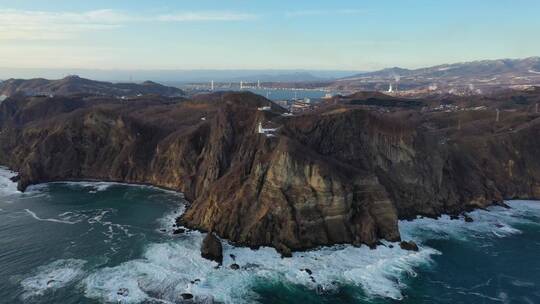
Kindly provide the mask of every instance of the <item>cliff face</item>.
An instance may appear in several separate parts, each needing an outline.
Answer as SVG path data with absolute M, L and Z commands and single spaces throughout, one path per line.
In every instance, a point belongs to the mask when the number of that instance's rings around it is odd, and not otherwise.
M 540 135 L 540 116 L 515 111 L 495 125 L 492 111 L 465 115 L 461 113 L 423 113 L 416 111 L 379 113 L 352 106 L 340 106 L 303 116 L 288 118 L 282 117 L 280 108 L 272 104 L 272 111 L 258 111 L 257 107 L 270 104 L 264 98 L 251 94 L 224 93 L 200 97 L 193 101 L 171 103 L 165 99 L 146 100 L 126 104 L 113 100 L 46 98 L 8 99 L 0 105 L 0 162 L 20 172 L 20 188 L 38 182 L 72 179 L 97 179 L 149 183 L 183 191 L 192 204 L 179 221 L 189 227 L 213 231 L 221 236 L 243 245 L 253 246 L 270 245 L 283 252 L 339 243 L 375 245 L 379 239 L 399 240 L 398 218 L 412 218 L 418 215 L 436 216 L 442 213 L 455 213 L 492 204 L 506 198 L 540 198 L 540 141 L 532 140 Z M 259 122 L 280 127 L 273 138 L 256 131 Z

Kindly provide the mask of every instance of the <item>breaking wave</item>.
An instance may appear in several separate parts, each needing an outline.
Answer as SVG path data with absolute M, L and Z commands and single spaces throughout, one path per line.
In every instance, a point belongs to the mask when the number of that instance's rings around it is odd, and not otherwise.
M 58 260 L 47 265 L 38 267 L 38 268 L 34 276 L 25 279 L 20 283 L 24 290 L 22 297 L 24 299 L 45 294 L 46 292 L 65 287 L 75 282 L 84 275 L 83 268 L 87 261 L 74 259 L 61 259 L 63 260 Z
M 429 239 L 448 238 L 464 239 L 469 238 L 505 237 L 521 232 L 511 225 L 536 222 L 526 218 L 533 212 L 540 216 L 540 204 L 527 202 L 511 202 L 513 209 L 493 208 L 489 211 L 481 210 L 470 213 L 475 222 L 467 223 L 463 220 L 453 220 L 445 216 L 439 219 L 422 219 L 399 222 L 404 239 L 412 239 L 420 244 L 419 252 L 404 251 L 396 244 L 386 243 L 373 251 L 365 246 L 355 247 L 346 245 L 323 248 L 311 251 L 294 253 L 292 258 L 284 259 L 272 248 L 251 249 L 235 247 L 225 242 L 223 266 L 218 268 L 216 263 L 201 258 L 199 249 L 204 235 L 198 232 L 191 232 L 171 241 L 149 245 L 142 258 L 126 262 L 115 267 L 97 269 L 82 281 L 86 291 L 86 296 L 108 302 L 139 303 L 152 300 L 174 303 L 181 293 L 191 293 L 200 299 L 211 297 L 220 302 L 229 303 L 251 303 L 257 300 L 257 295 L 251 287 L 262 280 L 268 282 L 282 282 L 304 286 L 318 292 L 332 292 L 343 286 L 350 285 L 361 287 L 366 295 L 373 297 L 383 297 L 401 300 L 409 279 L 416 276 L 415 268 L 432 265 L 431 256 L 442 253 L 421 243 Z M 229 267 L 234 263 L 240 266 L 240 270 L 233 270 Z M 117 290 L 128 290 L 123 294 L 119 294 Z
M 416 271 L 421 267 L 433 266 L 432 256 L 443 254 L 425 244 L 430 239 L 453 239 L 467 241 L 474 239 L 501 238 L 521 233 L 518 226 L 523 224 L 538 225 L 540 217 L 540 204 L 526 201 L 507 202 L 512 208 L 493 207 L 488 210 L 480 210 L 469 213 L 474 222 L 466 222 L 462 219 L 454 220 L 445 215 L 438 219 L 419 218 L 413 221 L 400 221 L 399 226 L 403 239 L 418 242 L 419 252 L 402 250 L 397 243 L 385 242 L 374 251 L 365 246 L 357 247 L 346 245 L 320 248 L 316 250 L 294 253 L 292 258 L 283 259 L 273 248 L 261 248 L 257 250 L 241 247 L 236 247 L 224 241 L 224 260 L 221 268 L 214 262 L 201 258 L 199 249 L 205 234 L 194 231 L 172 236 L 171 226 L 174 220 L 182 211 L 174 211 L 165 215 L 159 222 L 167 235 L 161 242 L 147 244 L 141 257 L 110 267 L 85 267 L 86 263 L 82 260 L 60 260 L 40 268 L 37 274 L 20 282 L 25 291 L 23 297 L 42 295 L 48 290 L 65 287 L 74 283 L 83 290 L 86 297 L 109 303 L 174 303 L 181 302 L 181 295 L 185 293 L 193 294 L 197 302 L 250 303 L 257 302 L 259 296 L 253 289 L 259 282 L 299 285 L 319 293 L 333 293 L 346 286 L 357 286 L 369 297 L 380 297 L 398 300 L 402 299 L 410 281 L 417 275 Z M 66 212 L 57 216 L 60 221 L 106 225 L 129 236 L 128 226 L 117 226 L 105 219 L 115 209 L 102 209 L 84 213 Z M 231 266 L 236 263 L 240 269 L 234 271 Z M 33 214 L 36 219 L 52 221 L 56 219 L 43 219 Z M 83 183 L 72 183 L 78 187 Z
M 180 241 L 149 245 L 142 258 L 124 263 L 116 267 L 100 269 L 88 276 L 84 281 L 86 296 L 108 302 L 138 303 L 150 300 L 157 300 L 175 302 L 181 293 L 191 293 L 200 299 L 212 297 L 221 302 L 230 303 L 252 303 L 258 297 L 250 288 L 257 280 L 279 281 L 302 285 L 320 292 L 331 292 L 346 284 L 360 286 L 370 295 L 402 299 L 401 291 L 406 285 L 401 279 L 405 276 L 415 276 L 414 267 L 430 262 L 430 255 L 438 253 L 434 249 L 423 248 L 418 252 L 406 252 L 398 248 L 381 247 L 375 250 L 365 247 L 339 246 L 301 253 L 295 253 L 292 258 L 282 259 L 274 249 L 268 248 L 254 250 L 226 245 L 224 249 L 224 262 L 222 267 L 216 268 L 217 264 L 200 257 L 200 247 L 203 237 L 200 233 L 194 232 Z M 240 270 L 232 270 L 229 266 L 234 263 L 240 266 Z M 130 290 L 126 295 L 119 295 L 117 290 Z
M 5 196 L 9 196 L 20 193 L 17 189 L 17 183 L 14 182 L 10 179 L 17 175 L 15 172 L 11 171 L 4 167 L 0 167 L 0 194 L 3 198 Z
M 468 214 L 474 221 L 468 223 L 464 222 L 463 218 L 456 220 L 452 219 L 448 216 L 444 215 L 437 219 L 419 218 L 412 221 L 401 221 L 399 227 L 402 238 L 408 239 L 412 239 L 420 243 L 429 239 L 456 239 L 466 241 L 476 239 L 485 239 L 491 237 L 495 237 L 500 238 L 522 233 L 520 230 L 514 227 L 518 224 L 538 225 L 538 220 L 540 217 L 540 203 L 531 201 L 516 201 L 505 202 L 512 208 L 508 209 L 497 206 L 490 207 L 488 210 L 477 210 Z

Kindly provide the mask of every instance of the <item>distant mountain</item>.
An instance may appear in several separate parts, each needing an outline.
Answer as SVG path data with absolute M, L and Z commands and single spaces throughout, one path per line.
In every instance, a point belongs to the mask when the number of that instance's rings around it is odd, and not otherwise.
M 333 83 L 334 86 L 355 90 L 362 89 L 374 89 L 379 90 L 388 88 L 391 82 L 395 91 L 397 85 L 402 90 L 487 90 L 506 87 L 540 85 L 540 57 L 532 57 L 523 59 L 512 59 L 488 60 L 449 64 L 417 69 L 406 69 L 395 67 L 373 72 L 363 73 L 340 79 Z
M 423 77 L 469 77 L 473 76 L 478 77 L 493 76 L 508 73 L 540 74 L 540 57 L 532 57 L 524 59 L 512 59 L 488 60 L 460 63 L 439 65 L 431 67 L 411 70 L 397 67 L 385 69 L 379 71 L 360 74 L 351 77 L 343 78 L 370 77 L 386 77 L 403 76 L 408 77 L 412 76 Z
M 334 80 L 354 74 L 358 74 L 361 71 L 350 70 L 346 71 L 340 70 L 314 70 L 292 69 L 247 69 L 243 70 L 235 69 L 229 69 L 213 70 L 209 69 L 189 70 L 111 70 L 89 69 L 70 69 L 6 68 L 0 67 L 0 79 L 15 78 L 32 78 L 41 77 L 51 79 L 57 79 L 65 77 L 67 75 L 78 75 L 85 78 L 103 81 L 121 82 L 150 79 L 164 84 L 169 83 L 179 84 L 199 82 L 208 82 L 212 80 L 216 82 L 249 81 L 256 82 L 257 80 L 264 81 L 291 81 Z
M 274 74 L 258 74 L 248 75 L 241 77 L 232 78 L 231 81 L 250 81 L 257 82 L 255 81 L 268 82 L 313 82 L 325 80 L 328 80 L 328 78 L 318 77 L 308 72 L 292 72 L 294 73 Z
M 115 83 L 96 81 L 83 78 L 76 76 L 69 76 L 59 80 L 50 80 L 39 78 L 26 80 L 20 79 L 9 79 L 0 83 L 0 95 L 10 96 L 17 93 L 21 93 L 25 95 L 59 95 L 86 94 L 117 96 L 131 96 L 141 94 L 155 94 L 165 96 L 183 96 L 184 92 L 180 89 L 173 87 L 165 86 L 151 81 L 147 81 L 139 84 L 133 83 Z

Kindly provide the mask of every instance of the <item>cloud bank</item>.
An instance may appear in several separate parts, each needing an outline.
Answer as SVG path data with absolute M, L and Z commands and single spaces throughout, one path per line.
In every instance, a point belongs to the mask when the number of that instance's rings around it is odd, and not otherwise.
M 30 11 L 7 9 L 0 9 L 0 40 L 60 40 L 69 39 L 75 37 L 82 32 L 91 31 L 108 30 L 121 27 L 130 23 L 155 22 L 165 23 L 178 22 L 220 22 L 243 21 L 257 19 L 256 15 L 236 12 L 224 11 L 182 12 L 169 14 L 157 15 L 140 15 L 130 14 L 108 9 L 96 10 L 81 12 L 60 12 Z

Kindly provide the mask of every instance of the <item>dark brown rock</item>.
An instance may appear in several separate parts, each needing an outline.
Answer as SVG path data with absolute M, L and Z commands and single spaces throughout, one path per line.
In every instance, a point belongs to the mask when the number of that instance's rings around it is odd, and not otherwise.
M 416 243 L 412 241 L 403 241 L 399 243 L 401 244 L 400 245 L 401 249 L 409 251 L 418 251 L 419 249 Z
M 186 229 L 184 228 L 178 228 L 173 230 L 173 234 L 182 234 L 186 232 Z
M 180 296 L 180 297 L 182 301 L 181 303 L 193 303 L 194 298 L 193 294 L 189 293 L 182 293 Z
M 493 203 L 496 205 L 502 207 L 506 209 L 510 209 L 512 208 L 503 201 L 497 201 Z
M 280 244 L 276 246 L 276 250 L 280 253 L 282 258 L 288 258 L 292 257 L 292 252 L 290 248 L 283 244 Z
M 221 241 L 212 233 L 208 233 L 204 239 L 201 248 L 201 256 L 206 259 L 214 261 L 221 265 L 223 261 L 223 253 Z

